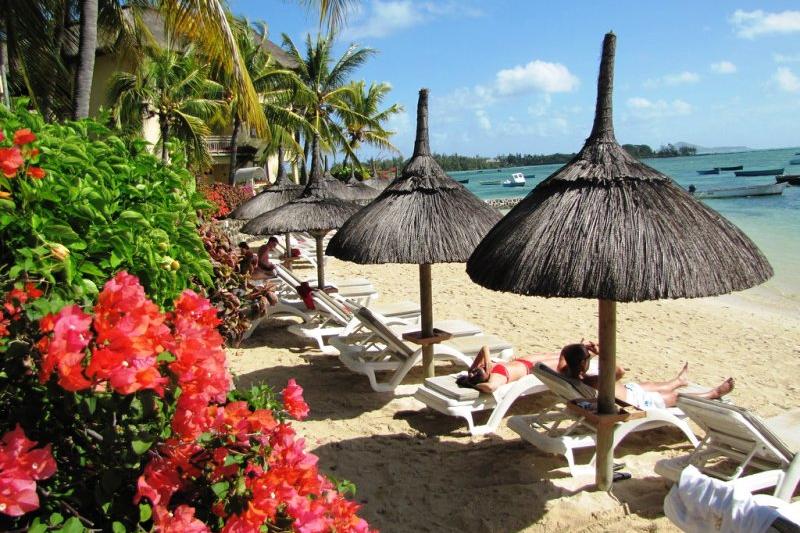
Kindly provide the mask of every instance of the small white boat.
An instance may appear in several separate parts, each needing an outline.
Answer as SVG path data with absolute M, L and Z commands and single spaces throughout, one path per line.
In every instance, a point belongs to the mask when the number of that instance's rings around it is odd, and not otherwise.
M 510 179 L 507 179 L 502 182 L 502 186 L 507 187 L 522 187 L 526 185 L 526 181 L 525 177 L 523 173 L 513 173 Z
M 696 199 L 709 199 L 730 198 L 754 196 L 777 195 L 782 194 L 788 183 L 772 183 L 770 184 L 758 185 L 742 187 L 709 189 L 702 191 L 698 190 L 692 193 Z

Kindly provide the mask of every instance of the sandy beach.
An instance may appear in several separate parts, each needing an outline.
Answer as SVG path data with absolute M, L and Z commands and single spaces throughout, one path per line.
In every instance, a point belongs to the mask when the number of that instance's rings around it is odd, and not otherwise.
M 611 494 L 580 490 L 593 481 L 568 476 L 565 459 L 540 452 L 502 425 L 495 435 L 471 438 L 463 421 L 427 409 L 412 396 L 423 375 L 418 367 L 394 395 L 371 392 L 367 379 L 344 368 L 335 356 L 326 356 L 285 330 L 290 321 L 274 320 L 264 324 L 240 349 L 231 349 L 229 360 L 239 386 L 265 381 L 279 391 L 292 376 L 303 386 L 311 411 L 309 419 L 296 425 L 307 441 L 307 448 L 320 457 L 321 470 L 334 478 L 352 480 L 358 488 L 355 499 L 363 504 L 362 516 L 383 532 L 420 531 L 675 531 L 661 509 L 669 485 L 652 472 L 657 459 L 687 452 L 691 448 L 677 430 L 663 429 L 632 435 L 617 449 L 617 458 L 634 477 L 616 484 Z M 747 304 L 747 297 L 697 299 L 618 305 L 618 363 L 626 369 L 628 381 L 670 379 L 687 360 L 692 382 L 713 385 L 732 375 L 738 383 L 730 399 L 767 417 L 800 404 L 800 317 L 790 308 Z M 433 265 L 434 313 L 436 318 L 462 318 L 513 342 L 517 355 L 558 350 L 563 344 L 596 338 L 597 301 L 546 299 L 491 292 L 470 282 L 463 264 Z M 368 277 L 380 292 L 380 301 L 418 300 L 418 281 L 416 265 L 361 266 L 329 259 L 327 278 Z M 539 394 L 518 400 L 509 415 L 535 412 L 555 400 L 550 394 Z M 445 365 L 437 367 L 437 375 L 456 370 Z M 586 462 L 591 454 L 583 453 L 577 459 Z

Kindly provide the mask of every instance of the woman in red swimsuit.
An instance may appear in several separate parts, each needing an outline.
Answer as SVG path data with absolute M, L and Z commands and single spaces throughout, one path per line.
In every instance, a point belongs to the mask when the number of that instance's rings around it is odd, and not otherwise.
M 530 373 L 534 366 L 540 362 L 549 366 L 559 372 L 564 373 L 567 367 L 567 363 L 563 352 L 573 345 L 568 345 L 557 355 L 534 355 L 520 357 L 504 363 L 493 363 L 488 347 L 483 347 L 477 356 L 464 379 L 464 386 L 472 387 L 482 392 L 491 393 L 506 383 L 518 380 Z M 598 355 L 598 349 L 594 342 L 588 341 L 580 343 L 588 353 Z

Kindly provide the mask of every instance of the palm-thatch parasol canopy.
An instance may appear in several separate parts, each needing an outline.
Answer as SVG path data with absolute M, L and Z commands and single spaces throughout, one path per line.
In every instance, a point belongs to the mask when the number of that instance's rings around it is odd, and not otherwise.
M 600 298 L 600 368 L 598 409 L 603 415 L 615 412 L 614 394 L 615 374 L 615 302 L 632 302 L 653 299 L 709 296 L 740 290 L 762 283 L 772 275 L 772 269 L 758 248 L 734 225 L 692 197 L 668 177 L 631 157 L 615 140 L 612 121 L 613 64 L 616 38 L 612 32 L 605 36 L 598 83 L 598 96 L 593 130 L 582 149 L 573 160 L 541 183 L 490 231 L 467 262 L 467 271 L 474 282 L 490 289 L 528 295 L 591 298 Z M 610 488 L 613 453 L 611 445 L 612 425 L 598 428 L 597 485 L 604 490 Z
M 279 172 L 278 176 L 274 184 L 273 184 L 252 198 L 243 203 L 227 216 L 230 218 L 240 220 L 249 220 L 274 209 L 296 198 L 303 190 L 302 186 L 292 183 L 285 177 L 285 173 Z
M 375 199 L 381 192 L 375 188 L 371 187 L 363 182 L 359 181 L 353 177 L 351 177 L 346 184 L 348 191 L 349 198 L 354 201 L 361 203 L 367 203 Z
M 430 285 L 430 264 L 435 263 L 465 261 L 483 236 L 500 218 L 499 212 L 480 200 L 460 184 L 449 178 L 432 156 L 429 145 L 428 126 L 428 89 L 422 89 L 419 94 L 417 118 L 417 135 L 413 155 L 399 176 L 373 201 L 347 221 L 328 244 L 326 253 L 341 259 L 361 264 L 400 263 L 420 265 L 420 290 L 422 302 L 422 336 L 432 336 L 432 319 Z M 426 345 L 424 355 L 425 373 L 432 374 L 432 347 Z
M 324 287 L 324 271 L 322 239 L 326 233 L 339 227 L 361 207 L 357 205 L 333 196 L 322 179 L 322 166 L 318 139 L 315 135 L 313 142 L 313 152 L 311 172 L 306 185 L 301 194 L 291 201 L 251 220 L 241 229 L 243 233 L 258 235 L 307 231 L 315 237 L 317 246 L 318 272 L 318 287 Z

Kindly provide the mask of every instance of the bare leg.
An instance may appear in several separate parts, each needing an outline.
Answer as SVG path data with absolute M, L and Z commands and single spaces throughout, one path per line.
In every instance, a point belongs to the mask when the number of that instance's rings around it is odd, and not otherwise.
M 732 391 L 735 385 L 735 380 L 732 378 L 728 378 L 715 388 L 703 393 L 694 393 L 691 395 L 707 399 L 718 399 Z M 666 407 L 673 407 L 677 405 L 678 393 L 673 390 L 668 392 L 660 392 Z
M 688 383 L 688 363 L 686 363 L 676 377 L 671 380 L 662 382 L 640 382 L 639 384 L 644 391 L 658 392 L 663 394 L 666 393 L 672 393 L 677 389 L 686 386 Z

